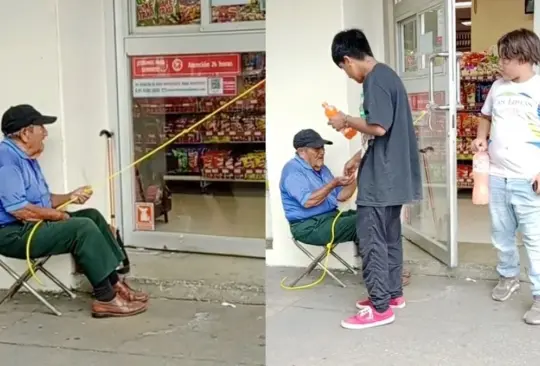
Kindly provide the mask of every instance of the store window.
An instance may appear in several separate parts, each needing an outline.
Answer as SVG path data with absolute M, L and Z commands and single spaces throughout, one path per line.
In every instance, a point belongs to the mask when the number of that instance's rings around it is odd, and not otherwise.
M 445 25 L 444 22 L 444 14 L 442 8 L 430 10 L 424 13 L 420 14 L 420 24 L 421 28 L 420 37 L 420 41 L 423 45 L 422 54 L 422 68 L 424 69 L 429 67 L 429 55 L 435 53 L 443 52 L 444 30 Z M 445 61 L 443 58 L 437 57 L 434 61 L 436 67 L 443 65 Z
M 218 23 L 243 22 L 258 21 L 264 21 L 266 9 L 265 6 L 266 0 L 210 0 L 211 6 L 211 23 Z
M 139 166 L 135 173 L 135 207 L 151 207 L 139 221 L 147 219 L 150 212 L 154 226 L 135 225 L 141 230 L 151 230 L 219 236 L 265 238 L 265 89 L 261 87 L 224 110 L 198 128 L 183 136 Z M 204 54 L 131 57 L 132 74 L 134 150 L 134 159 L 139 158 L 176 135 L 265 78 L 265 52 L 248 53 Z
M 418 49 L 417 40 L 417 22 L 416 17 L 414 18 L 405 20 L 400 24 L 401 36 L 401 48 L 402 60 L 401 71 L 406 73 L 409 72 L 416 72 L 418 69 L 418 64 L 417 53 Z
M 131 29 L 132 33 L 184 33 L 245 30 L 253 30 L 264 29 L 266 13 L 266 0 L 130 0 L 132 18 Z
M 136 0 L 136 27 L 161 26 L 194 25 L 201 24 L 201 0 Z

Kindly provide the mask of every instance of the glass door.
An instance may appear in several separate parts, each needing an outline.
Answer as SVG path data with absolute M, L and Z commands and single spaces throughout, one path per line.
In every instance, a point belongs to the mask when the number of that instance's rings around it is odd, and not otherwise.
M 266 196 L 265 111 L 265 90 L 263 82 L 266 71 L 264 29 L 250 32 L 215 31 L 185 34 L 201 24 L 213 25 L 204 20 L 203 14 L 216 13 L 215 25 L 221 26 L 262 21 L 265 12 L 260 8 L 261 2 L 192 0 L 180 1 L 161 0 L 155 1 L 124 0 L 116 3 L 118 97 L 119 107 L 120 166 L 125 167 L 141 159 L 139 164 L 121 176 L 122 227 L 126 243 L 136 247 L 256 257 L 264 257 L 266 228 L 265 211 Z M 244 15 L 230 18 L 231 13 Z
M 407 89 L 417 135 L 423 182 L 423 200 L 404 209 L 403 232 L 405 237 L 450 267 L 457 267 L 457 238 L 456 137 L 456 112 L 459 102 L 459 62 L 455 44 L 455 0 L 402 0 L 394 4 L 394 15 L 397 39 L 398 69 Z

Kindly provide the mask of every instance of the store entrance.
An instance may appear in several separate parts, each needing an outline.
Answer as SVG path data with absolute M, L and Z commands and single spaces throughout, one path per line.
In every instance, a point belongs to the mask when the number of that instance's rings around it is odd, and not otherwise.
M 457 267 L 457 204 L 456 181 L 456 111 L 459 103 L 458 64 L 454 34 L 455 30 L 455 0 L 394 0 L 394 22 L 397 32 L 397 69 L 404 82 L 409 94 L 409 101 L 413 112 L 423 173 L 423 201 L 405 208 L 403 220 L 403 233 L 405 237 L 450 267 Z
M 487 206 L 474 206 L 471 197 L 473 183 L 471 142 L 475 137 L 480 114 L 480 109 L 491 86 L 498 76 L 497 40 L 504 34 L 520 27 L 540 31 L 534 19 L 535 7 L 540 8 L 540 2 L 526 1 L 520 4 L 513 0 L 438 1 L 420 0 L 391 0 L 394 11 L 394 25 L 396 29 L 397 68 L 407 87 L 414 115 L 419 118 L 416 127 L 420 148 L 432 147 L 422 154 L 424 166 L 424 203 L 404 210 L 404 235 L 437 258 L 453 267 L 457 264 L 457 243 L 459 243 L 462 260 L 483 263 L 491 256 L 490 220 Z M 443 51 L 452 58 L 459 54 L 459 68 L 452 70 L 448 58 L 435 58 L 431 75 L 428 55 Z M 430 97 L 430 76 L 433 76 L 434 96 Z M 435 101 L 435 108 L 425 108 L 431 101 Z M 459 91 L 459 98 L 455 104 L 454 99 L 455 91 Z M 493 19 L 504 19 L 504 22 L 494 22 Z M 441 112 L 440 104 L 447 106 Z
M 256 257 L 265 257 L 266 156 L 265 151 L 265 93 L 264 82 L 266 70 L 264 27 L 259 26 L 265 15 L 264 1 L 218 3 L 210 1 L 190 1 L 186 2 L 116 1 L 117 11 L 116 27 L 118 34 L 117 41 L 120 165 L 127 166 L 132 161 L 151 155 L 134 168 L 133 174 L 123 174 L 121 188 L 123 229 L 126 243 L 133 246 L 156 249 Z M 251 32 L 232 32 L 243 27 Z

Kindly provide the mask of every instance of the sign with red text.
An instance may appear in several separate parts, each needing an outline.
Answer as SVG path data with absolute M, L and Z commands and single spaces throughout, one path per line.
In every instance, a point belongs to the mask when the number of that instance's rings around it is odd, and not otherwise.
M 156 56 L 142 56 L 132 57 L 132 79 L 149 78 L 172 78 L 183 77 L 206 76 L 235 76 L 240 74 L 241 70 L 241 59 L 240 54 L 205 54 L 201 55 L 178 55 Z
M 429 102 L 429 96 L 427 92 L 420 93 L 408 93 L 410 107 L 412 111 L 427 111 L 427 107 Z M 434 102 L 438 105 L 442 105 L 445 104 L 445 91 L 436 91 L 434 94 L 435 100 Z
M 135 229 L 138 231 L 155 231 L 155 212 L 154 203 L 144 202 L 135 202 Z
M 133 79 L 133 98 L 156 98 L 179 97 L 201 97 L 224 96 L 237 96 L 237 81 L 235 76 L 226 76 L 222 77 L 189 77 L 165 78 Z

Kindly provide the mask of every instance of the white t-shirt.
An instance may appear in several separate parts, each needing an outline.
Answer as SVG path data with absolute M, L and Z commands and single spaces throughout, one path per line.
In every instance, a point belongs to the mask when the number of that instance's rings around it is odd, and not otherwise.
M 489 149 L 490 161 L 490 174 L 507 178 L 522 178 L 531 179 L 540 173 L 540 76 L 536 75 L 524 83 L 517 83 L 500 79 L 494 82 L 481 111 L 485 116 L 491 116 L 491 128 Z

